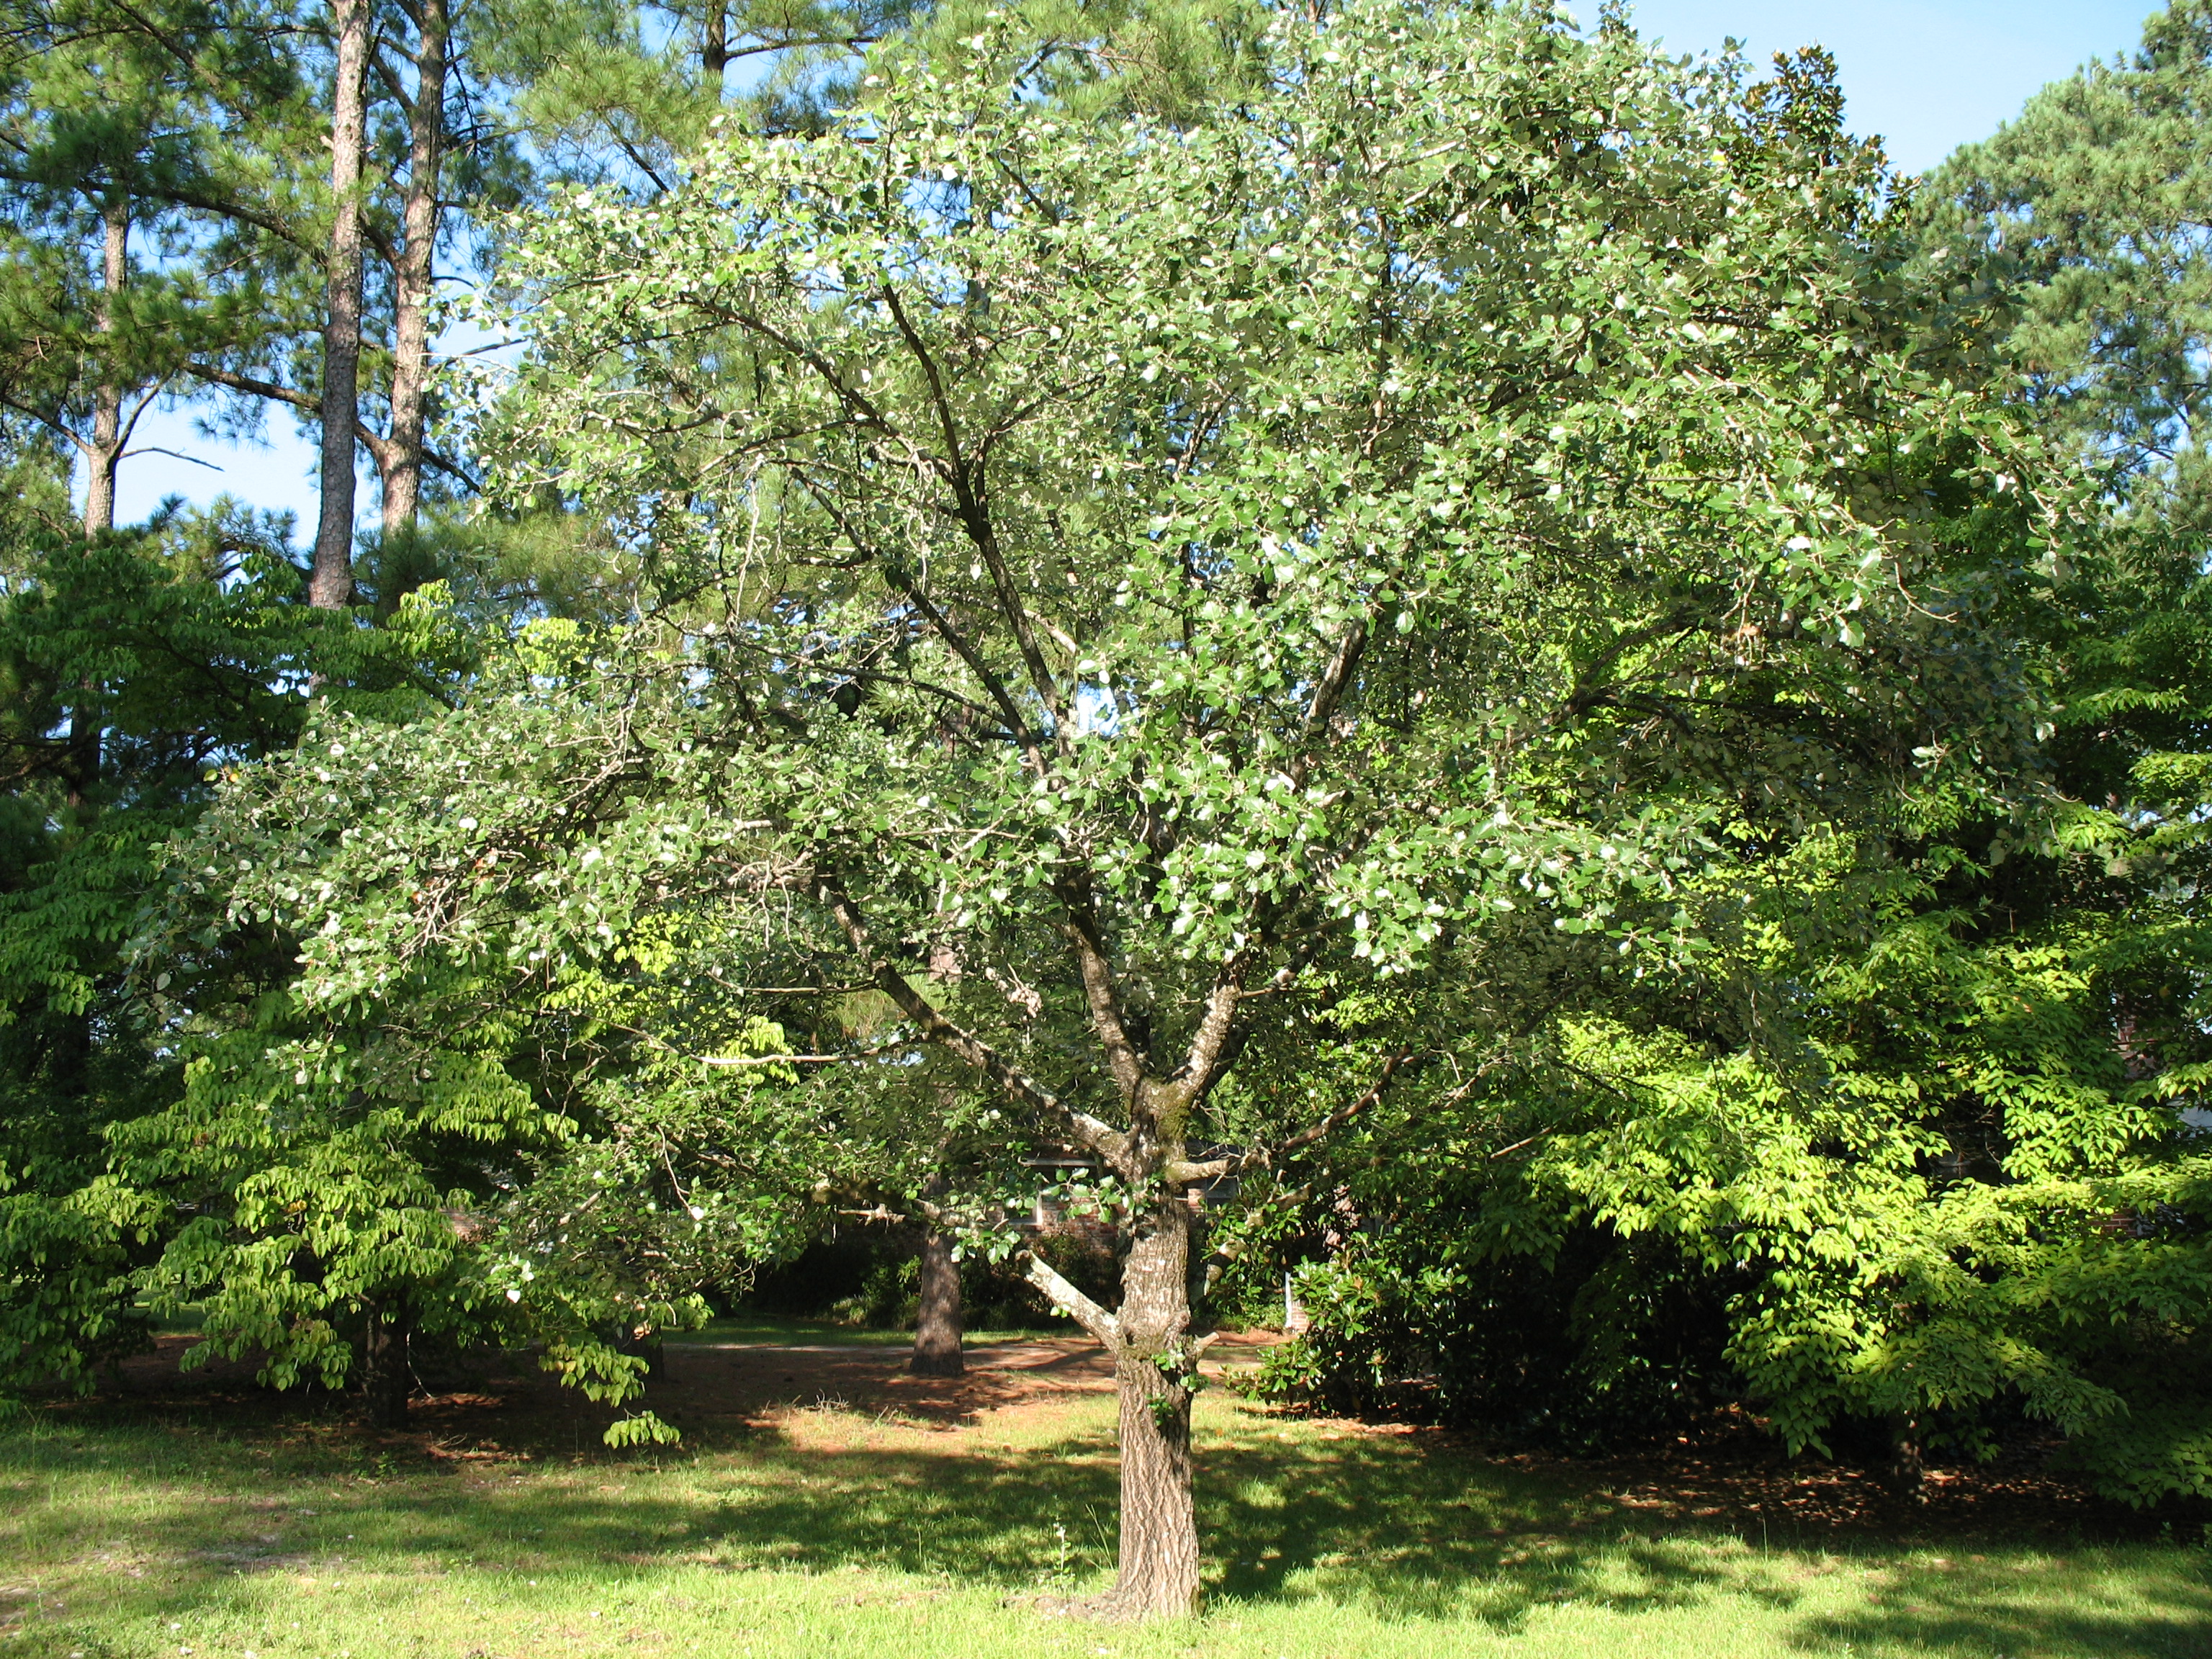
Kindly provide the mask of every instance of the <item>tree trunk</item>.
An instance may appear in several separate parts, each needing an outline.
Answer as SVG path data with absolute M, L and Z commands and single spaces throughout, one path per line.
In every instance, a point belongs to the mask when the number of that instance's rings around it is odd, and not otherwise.
M 1912 1504 L 1925 1500 L 1925 1468 L 1917 1420 L 1904 1414 L 1891 1419 L 1891 1455 L 1884 1474 L 1884 1482 L 1893 1496 Z
M 609 1333 L 610 1344 L 620 1353 L 643 1359 L 647 1364 L 643 1379 L 649 1383 L 664 1379 L 665 1375 L 664 1340 L 657 1331 L 645 1338 L 639 1338 L 635 1326 L 626 1320 L 617 1320 Z
M 84 452 L 87 466 L 87 492 L 82 524 L 88 541 L 113 529 L 117 474 L 124 443 L 122 410 L 124 394 L 115 362 L 102 362 L 94 395 L 92 436 Z M 71 809 L 83 807 L 96 785 L 100 769 L 103 728 L 95 681 L 79 682 L 76 700 L 68 707 L 67 764 L 64 775 L 66 803 Z M 110 350 L 120 326 L 118 297 L 128 283 L 129 199 L 118 194 L 102 202 L 102 291 L 95 327 L 105 348 Z
M 1166 1198 L 1139 1221 L 1125 1265 L 1115 1369 L 1120 1411 L 1121 1502 L 1118 1580 L 1100 1609 L 1109 1618 L 1184 1617 L 1198 1611 L 1200 1597 L 1190 1444 L 1191 1407 L 1195 1366 L 1189 1356 L 1191 1212 L 1185 1204 Z
M 351 599 L 356 481 L 355 459 L 362 292 L 362 215 L 360 189 L 365 143 L 367 67 L 372 36 L 369 0 L 332 0 L 337 48 L 331 134 L 331 178 L 334 216 L 326 265 L 326 314 L 323 384 L 319 516 L 309 586 L 310 605 L 326 609 L 343 608 Z
M 963 1353 L 962 1286 L 958 1265 L 953 1257 L 951 1241 L 941 1230 L 924 1224 L 919 1244 L 920 1282 L 919 1310 L 914 1351 L 908 1368 L 913 1374 L 931 1376 L 960 1376 L 965 1369 Z
M 378 455 L 382 484 L 381 527 L 387 538 L 410 532 L 416 519 L 424 444 L 430 371 L 428 326 L 439 224 L 439 185 L 443 149 L 449 23 L 447 0 L 421 0 L 416 90 L 410 112 L 410 161 L 404 210 L 404 243 L 395 281 L 395 326 L 390 442 Z
M 363 1395 L 367 1418 L 373 1426 L 388 1429 L 404 1428 L 408 1422 L 408 1402 L 414 1389 L 409 1345 L 411 1334 L 411 1311 L 404 1296 L 371 1303 L 363 1336 Z
M 113 363 L 103 363 L 95 391 L 92 438 L 87 449 L 88 487 L 82 527 L 88 539 L 112 529 L 114 523 L 116 477 L 122 448 L 121 420 L 123 393 Z M 129 202 L 118 194 L 102 203 L 102 293 L 96 327 L 104 346 L 110 345 L 119 327 L 118 298 L 128 281 Z
M 727 48 L 728 6 L 721 0 L 708 0 L 702 56 L 703 70 L 717 84 L 717 91 L 730 58 Z

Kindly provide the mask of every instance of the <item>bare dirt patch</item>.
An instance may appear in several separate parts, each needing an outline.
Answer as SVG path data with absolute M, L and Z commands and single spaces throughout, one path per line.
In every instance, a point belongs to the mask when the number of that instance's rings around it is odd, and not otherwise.
M 688 1340 L 668 1344 L 641 1404 L 682 1429 L 687 1439 L 709 1443 L 787 1425 L 796 1415 L 828 1410 L 926 1428 L 954 1429 L 989 1420 L 1008 1430 L 1048 1417 L 1075 1400 L 1113 1394 L 1113 1364 L 1097 1343 L 1084 1336 L 973 1344 L 960 1377 L 921 1377 L 906 1371 L 906 1346 Z M 426 1375 L 410 1408 L 409 1431 L 378 1437 L 394 1445 L 413 1443 L 440 1460 L 477 1461 L 589 1449 L 616 1414 L 561 1385 L 525 1354 L 469 1354 L 443 1375 Z M 282 1397 L 255 1384 L 253 1361 L 216 1361 L 186 1372 L 178 1364 L 192 1339 L 170 1335 L 125 1364 L 112 1399 L 184 1416 L 343 1415 L 351 1403 L 312 1389 Z M 1273 1336 L 1230 1334 L 1213 1348 L 1203 1368 L 1217 1382 L 1232 1367 L 1251 1363 Z

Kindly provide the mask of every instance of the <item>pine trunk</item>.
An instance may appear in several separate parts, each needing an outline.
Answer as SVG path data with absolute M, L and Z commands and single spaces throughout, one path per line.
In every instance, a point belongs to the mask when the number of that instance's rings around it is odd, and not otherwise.
M 125 442 L 122 417 L 123 393 L 116 363 L 103 361 L 94 392 L 92 435 L 85 451 L 88 480 L 82 531 L 89 540 L 114 528 L 117 473 Z M 77 684 L 77 699 L 69 706 L 65 800 L 70 809 L 82 808 L 94 792 L 100 771 L 103 730 L 97 683 L 87 680 Z M 121 325 L 118 298 L 128 282 L 129 204 L 118 196 L 102 203 L 102 289 L 96 325 L 104 344 L 110 346 Z
M 355 460 L 362 296 L 362 220 L 361 186 L 366 125 L 366 73 L 370 46 L 371 13 L 368 0 L 333 0 L 336 50 L 331 135 L 333 221 L 327 258 L 319 514 L 309 586 L 309 601 L 316 608 L 341 609 L 351 601 L 356 481 Z
M 363 1335 L 362 1371 L 364 1405 L 368 1421 L 375 1427 L 391 1429 L 405 1428 L 408 1419 L 408 1403 L 414 1389 L 410 1346 L 412 1319 L 404 1298 L 395 1298 L 385 1303 L 371 1304 Z
M 727 46 L 728 14 L 726 6 L 719 0 L 709 0 L 702 54 L 702 66 L 708 76 L 715 81 L 718 95 L 721 80 L 730 59 Z
M 88 481 L 83 529 L 88 539 L 112 528 L 114 523 L 116 477 L 123 446 L 121 429 L 122 391 L 113 363 L 103 363 L 94 396 L 93 432 L 86 453 Z M 106 345 L 120 327 L 118 298 L 128 280 L 127 258 L 129 211 L 127 201 L 117 197 L 103 204 L 102 291 L 96 330 Z
M 958 1263 L 953 1259 L 951 1239 L 939 1229 L 924 1226 L 919 1245 L 920 1293 L 915 1340 L 908 1370 L 916 1376 L 956 1376 L 963 1373 L 962 1287 Z
M 1187 1616 L 1199 1610 L 1200 1591 L 1190 1443 L 1193 1365 L 1188 1358 L 1191 1212 L 1184 1204 L 1164 1200 L 1138 1224 L 1124 1267 L 1116 1370 L 1120 1413 L 1121 1501 L 1118 1581 L 1100 1611 L 1121 1620 Z
M 404 210 L 404 243 L 396 279 L 391 441 L 378 454 L 382 483 L 382 529 L 387 539 L 410 532 L 416 517 L 431 374 L 428 327 L 439 224 L 439 186 L 444 137 L 443 117 L 447 72 L 448 15 L 446 0 L 422 0 L 416 90 L 410 112 L 410 161 Z

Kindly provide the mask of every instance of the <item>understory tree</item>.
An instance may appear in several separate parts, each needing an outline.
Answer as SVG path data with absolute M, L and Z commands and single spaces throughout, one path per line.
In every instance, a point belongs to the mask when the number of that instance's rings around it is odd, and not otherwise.
M 1576 1442 L 1680 1425 L 1722 1401 L 1747 1404 L 1796 1450 L 1888 1444 L 1899 1489 L 1916 1492 L 1923 1458 L 1985 1456 L 2019 1427 L 2067 1437 L 2063 1461 L 2109 1493 L 2138 1504 L 2206 1486 L 2207 1405 L 2200 1382 L 2211 1269 L 2212 1164 L 2179 1117 L 2203 1077 L 2203 929 L 2185 908 L 2112 869 L 2105 836 L 2068 842 L 2069 815 L 1998 861 L 1972 822 L 1934 837 L 1811 838 L 1693 897 L 1711 955 L 1556 1025 L 1546 1061 L 1506 1085 L 1516 1134 L 1504 1159 L 1483 1116 L 1376 1121 L 1273 1241 L 1277 1260 L 1332 1227 L 1336 1238 L 1297 1278 L 1312 1328 L 1268 1360 L 1271 1390 Z M 2168 880 L 2198 856 L 2193 846 L 2130 849 Z
M 46 1379 L 88 1386 L 95 1364 L 143 1339 L 131 1276 L 146 1242 L 90 1190 L 107 1164 L 106 1129 L 167 1105 L 177 1085 L 174 1051 L 129 983 L 127 945 L 146 893 L 159 889 L 163 845 L 194 822 L 222 770 L 290 747 L 307 711 L 297 688 L 319 670 L 392 682 L 374 644 L 340 635 L 307 612 L 282 528 L 226 503 L 207 514 L 166 514 L 145 532 L 80 539 L 70 531 L 19 536 L 6 549 L 0 607 L 0 674 L 8 712 L 0 726 L 0 1388 Z M 235 957 L 213 964 L 220 974 L 252 971 Z
M 634 781 L 618 763 L 519 802 L 507 791 L 511 730 L 425 720 L 469 684 L 490 688 L 560 661 L 530 641 L 574 624 L 543 620 L 517 644 L 470 629 L 441 584 L 410 599 L 344 666 L 356 685 L 380 665 L 394 684 L 318 698 L 307 741 L 284 768 L 241 768 L 205 820 L 142 855 L 156 901 L 122 909 L 134 1017 L 162 1032 L 167 1088 L 106 1131 L 104 1169 L 67 1201 L 138 1246 L 129 1284 L 156 1312 L 196 1309 L 199 1337 L 184 1363 L 252 1357 L 265 1385 L 362 1386 L 374 1423 L 404 1425 L 419 1340 L 451 1347 L 537 1344 L 545 1364 L 598 1400 L 635 1400 L 655 1334 L 703 1320 L 700 1286 L 738 1284 L 750 1266 L 795 1249 L 790 1233 L 811 1211 L 817 1153 L 787 1152 L 808 1127 L 777 1095 L 793 1082 L 781 1030 L 744 1008 L 684 994 L 678 975 L 639 975 L 638 965 L 712 969 L 703 945 L 674 918 L 605 935 L 599 910 L 561 920 L 583 927 L 592 951 L 415 953 L 416 939 L 352 937 L 347 960 L 376 963 L 372 980 L 337 988 L 297 966 L 341 941 L 300 937 L 319 902 L 427 856 L 409 891 L 423 901 L 450 881 L 423 835 L 512 834 L 541 845 L 600 815 Z M 439 811 L 407 795 L 403 842 L 388 833 L 394 781 L 428 772 L 455 792 L 485 791 L 497 804 Z M 587 710 L 562 732 L 541 722 L 534 740 L 604 760 L 606 747 Z M 673 1436 L 651 1413 L 630 1413 L 608 1435 L 611 1444 Z M 465 865 L 475 882 L 502 862 L 496 842 Z
M 1888 349 L 1865 321 L 1888 276 L 1864 249 L 1882 177 L 1819 101 L 1747 96 L 1738 65 L 1672 65 L 1617 28 L 1583 40 L 1544 10 L 1368 5 L 1271 26 L 1255 89 L 1206 112 L 1098 129 L 1032 94 L 1028 44 L 981 32 L 964 71 L 884 64 L 866 108 L 817 139 L 733 138 L 700 155 L 684 186 L 642 207 L 611 191 L 564 197 L 524 237 L 505 296 L 534 344 L 485 410 L 483 435 L 507 500 L 564 499 L 647 562 L 659 614 L 632 629 L 535 629 L 448 714 L 387 726 L 331 714 L 292 758 L 243 778 L 207 832 L 208 868 L 262 838 L 230 900 L 299 943 L 288 1017 L 401 1047 L 400 1093 L 441 1063 L 404 1031 L 466 1048 L 466 1024 L 610 999 L 602 1021 L 684 1077 L 782 1065 L 807 1082 L 748 1092 L 741 1115 L 698 1143 L 773 1187 L 891 1194 L 984 1249 L 1012 1250 L 1024 1158 L 1088 1163 L 1078 1195 L 1120 1226 L 1120 1296 L 1098 1303 L 1030 1253 L 1028 1278 L 1113 1354 L 1121 1400 L 1121 1531 L 1109 1616 L 1184 1613 L 1200 1595 L 1189 1439 L 1209 1279 L 1238 1243 L 1217 1214 L 1231 1190 L 1295 1188 L 1332 1139 L 1381 1110 L 1437 1121 L 1559 1052 L 1559 1026 L 1707 951 L 1695 896 L 1747 833 L 1778 845 L 1898 795 L 1995 800 L 2031 714 L 1981 620 L 2057 515 L 2006 422 Z M 343 1103 L 318 1054 L 289 1077 Z M 726 1046 L 762 1019 L 792 1044 Z

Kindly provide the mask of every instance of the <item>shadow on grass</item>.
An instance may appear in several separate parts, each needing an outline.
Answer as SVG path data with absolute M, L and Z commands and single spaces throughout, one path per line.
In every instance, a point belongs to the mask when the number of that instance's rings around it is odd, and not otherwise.
M 100 1572 L 122 1609 L 159 1617 L 256 1576 L 402 1577 L 463 1570 L 539 1579 L 641 1580 L 674 1569 L 876 1567 L 1020 1595 L 1079 1570 L 1108 1570 L 1117 1479 L 1103 1421 L 1042 1446 L 916 1445 L 853 1419 L 827 1425 L 854 1444 L 803 1447 L 773 1429 L 656 1460 L 604 1458 L 439 1468 L 314 1424 L 228 1432 L 173 1423 L 90 1422 L 0 1437 L 0 1552 Z M 1413 1437 L 1289 1436 L 1243 1418 L 1200 1442 L 1200 1510 L 1213 1595 L 1248 1604 L 1312 1602 L 1359 1607 L 1383 1619 L 1468 1620 L 1511 1633 L 1540 1609 L 1574 1606 L 1632 1613 L 1737 1601 L 1759 1607 L 1799 1649 L 1947 1650 L 2062 1655 L 2197 1656 L 2212 1650 L 2212 1601 L 2201 1552 L 2135 1546 L 2105 1575 L 2056 1563 L 2032 1545 L 1987 1543 L 1988 1559 L 1961 1568 L 1919 1565 L 1907 1550 L 1856 1540 L 1863 1610 L 1839 1612 L 1816 1581 L 1843 1565 L 1819 1540 L 1760 1549 L 1721 1524 L 1650 1523 L 1571 1468 L 1517 1465 Z
M 1733 1561 L 1715 1555 L 1709 1539 L 1644 1536 L 1607 1498 L 1551 1471 L 1540 1472 L 1404 1440 L 1225 1447 L 1211 1457 L 1200 1488 L 1200 1528 L 1220 1563 L 1218 1589 L 1243 1601 L 1279 1598 L 1363 1604 L 1386 1616 L 1475 1619 L 1502 1631 L 1517 1629 L 1535 1607 L 1574 1601 L 1625 1611 L 1692 1604 L 1719 1594 L 1761 1593 Z
M 1809 1619 L 1796 1634 L 1796 1647 L 1820 1652 L 1897 1650 L 2027 1655 L 2201 1656 L 2212 1652 L 2212 1585 L 2204 1582 L 2206 1555 L 2198 1551 L 2193 1583 L 2170 1582 L 2154 1589 L 2138 1581 L 2125 1592 L 2069 1575 L 2054 1583 L 2024 1583 L 2017 1569 L 1974 1574 L 1921 1566 L 1901 1566 L 1862 1612 Z
M 1929 1553 L 1923 1527 L 1910 1541 L 1865 1528 L 1804 1532 L 1771 1548 L 1744 1519 L 1652 1522 L 1570 1468 L 1495 1462 L 1453 1449 L 1373 1438 L 1224 1449 L 1210 1459 L 1200 1493 L 1201 1527 L 1221 1567 L 1218 1590 L 1243 1601 L 1299 1600 L 1364 1605 L 1382 1617 L 1474 1620 L 1503 1634 L 1520 1631 L 1540 1607 L 1577 1606 L 1628 1613 L 1735 1601 L 1778 1615 L 1790 1646 L 1804 1650 L 2200 1656 L 2212 1652 L 2212 1553 L 2147 1543 L 2087 1552 L 2087 1564 L 2053 1556 L 2048 1538 L 1973 1539 L 1977 1554 L 1955 1562 Z M 1838 1613 L 1829 1577 L 1852 1573 L 1865 1608 Z

